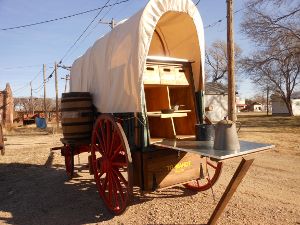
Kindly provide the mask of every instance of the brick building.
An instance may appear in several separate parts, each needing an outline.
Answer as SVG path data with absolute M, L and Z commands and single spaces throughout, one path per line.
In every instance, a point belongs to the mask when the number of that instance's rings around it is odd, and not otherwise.
M 0 123 L 5 126 L 14 124 L 13 123 L 13 117 L 14 105 L 13 100 L 12 91 L 8 82 L 6 85 L 6 88 L 2 91 L 0 91 Z

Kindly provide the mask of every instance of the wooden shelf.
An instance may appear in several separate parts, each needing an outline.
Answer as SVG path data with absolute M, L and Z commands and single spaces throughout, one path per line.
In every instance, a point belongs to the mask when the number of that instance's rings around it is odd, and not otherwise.
M 173 113 L 161 113 L 160 111 L 148 112 L 147 111 L 147 116 L 150 117 L 154 117 L 163 118 L 161 119 L 166 118 L 183 117 L 187 117 L 187 113 L 192 111 L 190 110 L 178 110 Z
M 163 141 L 164 140 L 195 140 L 195 135 L 176 135 L 175 138 L 169 139 L 171 138 L 167 139 L 169 138 L 155 138 L 151 137 L 150 140 L 150 144 L 152 144 Z

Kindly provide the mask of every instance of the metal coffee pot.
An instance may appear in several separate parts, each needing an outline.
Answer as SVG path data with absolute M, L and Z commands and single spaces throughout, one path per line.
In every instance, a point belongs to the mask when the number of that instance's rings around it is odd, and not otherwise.
M 217 150 L 237 151 L 241 150 L 240 149 L 240 146 L 237 133 L 236 124 L 236 123 L 230 120 L 220 120 L 216 125 L 215 130 L 214 149 Z

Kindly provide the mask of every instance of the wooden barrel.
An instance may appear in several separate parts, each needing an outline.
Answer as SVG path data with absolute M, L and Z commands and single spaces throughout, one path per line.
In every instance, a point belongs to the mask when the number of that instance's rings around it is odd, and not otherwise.
M 61 101 L 62 123 L 62 127 L 64 139 L 78 142 L 83 141 L 90 140 L 93 127 L 93 112 L 92 97 L 89 92 L 72 92 L 68 93 L 63 93 Z

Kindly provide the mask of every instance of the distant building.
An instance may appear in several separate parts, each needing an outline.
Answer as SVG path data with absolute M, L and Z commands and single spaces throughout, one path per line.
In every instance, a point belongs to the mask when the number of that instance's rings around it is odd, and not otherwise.
M 6 88 L 2 91 L 0 91 L 0 123 L 5 126 L 14 124 L 13 123 L 13 117 L 14 105 L 13 100 L 12 91 L 8 82 L 6 85 Z
M 207 82 L 205 85 L 205 106 L 208 107 L 212 108 L 212 110 L 206 112 L 206 116 L 208 117 L 210 121 L 215 122 L 219 121 L 223 119 L 228 115 L 228 88 L 220 83 L 214 82 Z
M 236 109 L 237 107 L 236 111 L 239 112 L 240 112 L 246 109 L 247 108 L 247 104 L 245 103 L 245 99 L 241 99 L 240 97 L 236 96 Z
M 279 95 L 273 94 L 272 96 L 271 94 L 272 110 L 272 115 L 288 115 L 289 113 L 287 107 L 285 103 Z M 300 92 L 294 92 L 291 97 L 291 99 L 293 114 L 296 116 L 300 116 Z
M 249 107 L 249 111 L 256 112 L 262 112 L 264 109 L 264 107 L 261 103 L 257 102 L 253 102 Z

